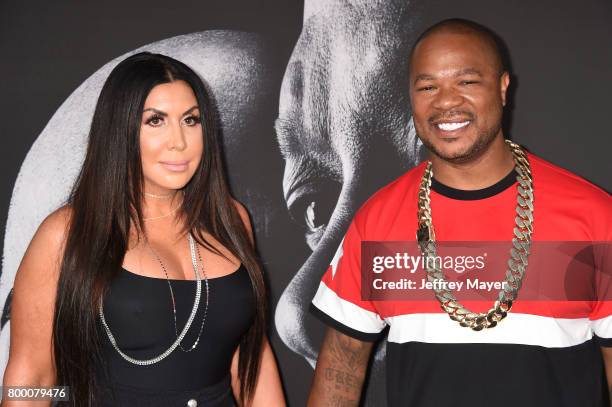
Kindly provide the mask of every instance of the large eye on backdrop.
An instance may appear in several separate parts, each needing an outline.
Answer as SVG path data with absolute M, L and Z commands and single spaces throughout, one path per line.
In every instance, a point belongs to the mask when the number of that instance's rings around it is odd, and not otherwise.
M 340 183 L 332 180 L 317 178 L 303 181 L 298 185 L 291 188 L 286 200 L 289 211 L 293 220 L 304 229 L 305 237 L 308 246 L 314 251 L 323 234 L 332 214 L 337 202 L 341 187 Z

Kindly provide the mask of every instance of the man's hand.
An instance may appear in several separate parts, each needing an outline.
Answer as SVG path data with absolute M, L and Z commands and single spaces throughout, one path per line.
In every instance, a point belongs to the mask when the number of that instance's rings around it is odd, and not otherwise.
M 344 407 L 358 406 L 369 358 L 373 347 L 373 343 L 358 340 L 343 334 L 333 329 L 328 328 L 317 362 L 313 384 L 307 406 L 313 407 L 332 406 Z

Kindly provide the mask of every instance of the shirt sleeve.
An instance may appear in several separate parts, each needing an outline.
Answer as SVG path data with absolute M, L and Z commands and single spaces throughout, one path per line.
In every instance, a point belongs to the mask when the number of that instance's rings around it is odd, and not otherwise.
M 612 347 L 612 263 L 612 244 L 609 242 L 596 242 L 593 249 L 595 261 L 596 273 L 596 290 L 597 300 L 589 317 L 594 335 L 601 346 Z
M 361 237 L 354 220 L 353 221 L 335 254 L 332 261 L 324 275 L 311 305 L 311 312 L 323 322 L 342 333 L 357 339 L 367 341 L 375 341 L 382 336 L 382 332 L 386 325 L 385 321 L 380 317 L 373 302 L 361 299 Z

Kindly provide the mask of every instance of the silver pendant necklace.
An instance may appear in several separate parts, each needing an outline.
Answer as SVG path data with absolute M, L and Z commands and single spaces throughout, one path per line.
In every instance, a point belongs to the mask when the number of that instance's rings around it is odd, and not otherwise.
M 196 250 L 201 270 L 204 277 L 205 289 L 206 292 L 204 313 L 197 337 L 191 348 L 185 349 L 180 342 L 178 348 L 185 352 L 189 352 L 195 349 L 199 342 L 207 316 L 209 301 L 209 284 L 206 272 L 203 263 L 202 257 L 198 246 L 196 244 Z M 178 338 L 177 318 L 176 313 L 176 305 L 175 298 L 170 280 L 165 266 L 161 259 L 146 240 L 146 244 L 150 251 L 160 264 L 161 267 L 164 272 L 169 288 L 172 304 L 175 333 Z
M 196 245 L 194 239 L 190 233 L 188 237 L 190 248 L 192 263 L 196 280 L 196 291 L 193 308 L 184 327 L 173 343 L 164 352 L 157 356 L 149 359 L 136 359 L 126 354 L 119 348 L 115 339 L 105 319 L 103 309 L 103 298 L 101 297 L 99 304 L 99 316 L 109 339 L 112 345 L 123 359 L 133 364 L 144 366 L 151 365 L 159 362 L 171 354 L 181 343 L 192 324 L 199 306 L 202 288 L 200 275 L 198 271 L 198 265 L 196 257 Z

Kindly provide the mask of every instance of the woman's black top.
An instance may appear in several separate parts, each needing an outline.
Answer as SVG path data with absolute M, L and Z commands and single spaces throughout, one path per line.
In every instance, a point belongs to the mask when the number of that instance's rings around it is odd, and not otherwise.
M 229 374 L 232 357 L 242 337 L 253 322 L 255 306 L 255 301 L 251 283 L 247 270 L 242 265 L 234 272 L 225 276 L 209 279 L 209 302 L 205 323 L 197 346 L 194 350 L 186 352 L 178 348 L 160 362 L 147 366 L 135 365 L 123 359 L 113 347 L 105 331 L 101 329 L 104 365 L 98 369 L 103 396 L 101 405 L 186 406 L 189 400 L 191 406 L 229 406 L 232 400 L 229 382 Z M 185 325 L 193 307 L 197 283 L 192 280 L 170 280 L 176 303 L 176 332 L 172 306 L 172 302 L 167 279 L 141 276 L 122 269 L 118 276 L 112 281 L 104 301 L 104 316 L 120 349 L 129 356 L 138 359 L 148 359 L 159 355 L 172 344 Z M 202 280 L 202 295 L 195 318 L 182 343 L 183 349 L 190 349 L 198 336 L 204 315 L 206 296 L 205 284 Z

